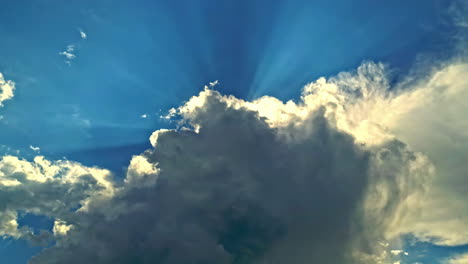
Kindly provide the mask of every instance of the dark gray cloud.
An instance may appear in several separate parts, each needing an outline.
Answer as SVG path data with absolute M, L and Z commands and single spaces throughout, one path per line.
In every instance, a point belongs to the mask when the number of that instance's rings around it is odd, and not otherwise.
M 206 90 L 188 102 L 183 113 L 184 124 L 197 129 L 164 130 L 158 133 L 154 148 L 133 159 L 126 182 L 112 199 L 95 201 L 88 204 L 88 210 L 79 212 L 63 220 L 74 226 L 64 236 L 58 237 L 56 245 L 30 260 L 31 264 L 80 263 L 217 263 L 378 263 L 386 258 L 377 245 L 386 238 L 387 228 L 396 221 L 402 202 L 419 182 L 411 180 L 409 173 L 419 169 L 413 165 L 419 158 L 401 142 L 393 141 L 370 148 L 356 143 L 353 136 L 337 130 L 332 122 L 326 118 L 324 107 L 309 113 L 303 121 L 279 128 L 271 125 L 255 111 L 230 103 L 233 98 L 223 97 L 214 91 Z

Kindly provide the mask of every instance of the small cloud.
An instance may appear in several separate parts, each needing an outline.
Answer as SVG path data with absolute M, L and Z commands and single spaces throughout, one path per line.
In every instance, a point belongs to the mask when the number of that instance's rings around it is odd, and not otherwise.
M 379 242 L 380 245 L 384 247 L 389 247 L 390 244 L 388 242 L 382 241 L 384 242 Z
M 54 223 L 53 230 L 53 234 L 56 236 L 62 236 L 66 235 L 68 231 L 72 229 L 74 227 L 71 225 L 66 225 L 68 224 L 64 221 L 59 219 L 56 219 Z
M 76 58 L 76 55 L 73 54 L 69 52 L 65 51 L 61 52 L 60 51 L 60 55 L 61 55 L 65 56 L 68 60 L 72 60 L 72 59 Z
M 209 85 L 211 87 L 213 87 L 219 84 L 219 81 L 217 80 L 213 82 L 210 82 Z
M 160 118 L 163 119 L 170 119 L 176 115 L 177 113 L 177 109 L 173 108 L 171 108 L 168 112 L 168 114 L 166 115 L 161 115 Z
M 4 101 L 12 99 L 14 97 L 15 83 L 9 80 L 5 80 L 1 72 L 0 75 L 0 107 L 2 107 Z
M 404 255 L 408 256 L 409 254 L 409 253 L 402 250 L 391 250 L 390 253 L 396 256 L 399 255 L 403 254 Z
M 87 39 L 87 34 L 82 30 L 80 30 L 80 35 L 82 39 Z
M 65 56 L 66 60 L 65 63 L 68 63 L 66 64 L 71 65 L 71 60 L 75 59 L 76 57 L 77 56 L 73 53 L 75 50 L 75 45 L 68 45 L 65 51 L 60 52 L 59 55 Z
M 40 148 L 39 147 L 35 147 L 31 145 L 28 147 L 35 152 L 40 152 Z
M 144 119 L 148 117 L 148 115 L 147 114 L 143 114 L 142 116 L 141 114 L 141 118 L 145 118 Z

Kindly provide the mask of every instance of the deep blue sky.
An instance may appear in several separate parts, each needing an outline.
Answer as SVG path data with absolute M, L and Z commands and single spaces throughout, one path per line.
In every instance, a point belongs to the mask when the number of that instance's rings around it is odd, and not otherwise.
M 414 0 L 390 1 L 360 0 L 355 1 L 303 0 L 164 0 L 150 1 L 70 0 L 4 1 L 0 1 L 0 70 L 6 78 L 16 82 L 15 98 L 1 109 L 0 150 L 7 153 L 18 150 L 27 158 L 35 154 L 28 146 L 41 147 L 41 153 L 52 159 L 65 157 L 90 165 L 97 165 L 112 169 L 118 176 L 128 163 L 132 154 L 137 154 L 149 147 L 148 138 L 153 130 L 174 125 L 157 118 L 170 108 L 179 105 L 200 90 L 210 81 L 219 80 L 220 84 L 217 88 L 222 92 L 246 99 L 252 99 L 264 95 L 272 95 L 282 99 L 297 99 L 303 85 L 321 76 L 329 76 L 345 70 L 352 70 L 364 60 L 382 61 L 394 68 L 394 79 L 404 75 L 413 65 L 426 56 L 443 58 L 449 56 L 451 27 L 447 21 L 445 11 L 447 1 Z M 36 249 L 29 249 L 23 241 L 0 241 L 0 263 L 24 263 Z M 58 54 L 66 50 L 68 45 L 74 45 L 75 58 L 67 65 L 65 56 Z M 80 38 L 80 29 L 88 35 L 86 39 Z M 140 118 L 147 113 L 148 119 Z

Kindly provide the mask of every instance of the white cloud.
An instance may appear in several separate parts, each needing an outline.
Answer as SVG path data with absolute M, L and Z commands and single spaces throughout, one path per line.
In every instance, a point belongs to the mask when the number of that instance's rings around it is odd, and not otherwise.
M 146 157 L 140 155 L 132 157 L 130 164 L 127 170 L 127 173 L 125 181 L 128 185 L 145 187 L 143 186 L 151 186 L 155 184 L 158 177 L 154 177 L 159 173 L 159 169 L 157 168 L 157 164 L 153 164 L 148 161 Z
M 80 37 L 83 39 L 87 39 L 87 34 L 82 30 L 80 30 Z
M 67 51 L 64 51 L 59 54 L 65 56 L 68 60 L 72 60 L 72 59 L 76 58 L 76 55 L 73 54 Z
M 396 256 L 402 255 L 402 254 L 407 256 L 408 254 L 409 256 L 409 253 L 402 250 L 390 250 L 390 253 Z
M 208 83 L 210 84 L 208 85 L 212 88 L 219 84 L 219 81 L 217 80 L 213 82 Z
M 447 260 L 446 260 L 445 264 L 468 264 L 468 254 L 461 254 L 463 255 L 459 255 Z
M 56 236 L 64 236 L 74 227 L 71 225 L 67 225 L 65 221 L 59 219 L 55 219 L 53 229 L 53 234 Z
M 58 219 L 68 218 L 72 209 L 81 206 L 81 211 L 86 211 L 89 204 L 96 200 L 111 197 L 114 192 L 114 187 L 109 178 L 110 172 L 102 169 L 86 167 L 74 162 L 66 161 L 60 161 L 52 162 L 39 155 L 31 162 L 12 156 L 5 156 L 0 159 L 0 197 L 4 197 L 0 201 L 0 237 L 24 238 L 30 240 L 35 240 L 39 239 L 38 235 L 34 235 L 28 227 L 18 227 L 18 212 L 24 212 L 51 217 L 57 221 L 53 232 L 64 234 L 67 229 L 63 221 Z
M 154 132 L 153 132 L 149 139 L 152 146 L 155 147 L 158 141 L 159 136 L 165 133 L 173 132 L 176 130 L 164 129 L 160 129 Z
M 177 109 L 173 108 L 171 108 L 166 115 L 161 115 L 160 118 L 163 119 L 169 119 L 173 118 L 176 114 L 177 113 Z
M 3 75 L 4 74 L 0 73 L 0 107 L 2 107 L 4 101 L 12 99 L 14 96 L 15 84 L 14 82 L 9 80 L 5 80 Z
M 35 147 L 31 145 L 29 147 L 32 151 L 36 152 L 40 152 L 40 148 L 39 147 Z
M 65 62 L 69 65 L 71 65 L 71 61 L 75 59 L 76 57 L 76 55 L 74 53 L 75 49 L 75 45 L 68 45 L 65 51 L 60 52 L 59 55 L 61 55 L 65 57 L 66 58 Z
M 437 175 L 427 188 L 427 195 L 418 199 L 411 214 L 407 215 L 401 226 L 403 230 L 416 234 L 419 238 L 443 245 L 458 245 L 468 243 L 468 212 L 468 207 L 464 202 L 468 197 L 465 190 L 468 186 L 465 175 L 467 167 L 465 162 L 468 158 L 468 113 L 468 108 L 464 99 L 468 97 L 468 80 L 464 77 L 468 75 L 468 64 L 456 63 L 435 71 L 431 77 L 421 82 L 410 92 L 401 95 L 395 107 L 404 108 L 406 112 L 393 123 L 389 125 L 389 130 L 396 136 L 409 144 L 415 149 L 424 153 L 431 159 L 436 167 Z

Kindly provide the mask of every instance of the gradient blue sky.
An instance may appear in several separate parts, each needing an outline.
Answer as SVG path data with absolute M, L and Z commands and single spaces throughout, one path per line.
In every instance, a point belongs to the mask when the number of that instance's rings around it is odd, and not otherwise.
M 271 95 L 281 99 L 297 99 L 303 86 L 321 76 L 330 76 L 345 70 L 352 70 L 366 60 L 380 61 L 390 65 L 395 80 L 404 75 L 416 64 L 423 64 L 426 58 L 442 59 L 451 56 L 453 26 L 448 22 L 446 11 L 448 1 L 418 0 L 384 1 L 362 0 L 351 1 L 263 0 L 182 0 L 133 1 L 87 0 L 74 1 L 46 0 L 30 1 L 18 0 L 0 2 L 0 70 L 6 78 L 16 82 L 15 98 L 0 110 L 0 151 L 4 154 L 18 153 L 27 159 L 37 154 L 30 146 L 40 147 L 41 154 L 51 159 L 66 157 L 84 164 L 102 166 L 121 176 L 132 155 L 140 153 L 149 147 L 148 136 L 156 129 L 174 125 L 158 117 L 197 93 L 210 81 L 219 80 L 218 90 L 245 99 L 257 98 L 263 95 Z M 0 263 L 22 264 L 41 248 L 31 248 L 24 241 L 0 240 Z M 410 244 L 408 251 L 425 253 L 418 258 L 416 253 L 408 256 L 408 262 L 438 263 L 436 259 L 444 258 L 455 252 L 464 252 L 467 247 L 445 248 L 422 243 Z M 51 228 L 49 220 L 27 215 L 22 221 L 33 226 Z M 74 59 L 68 60 L 61 53 L 74 44 Z M 87 38 L 82 38 L 80 30 L 86 34 Z

